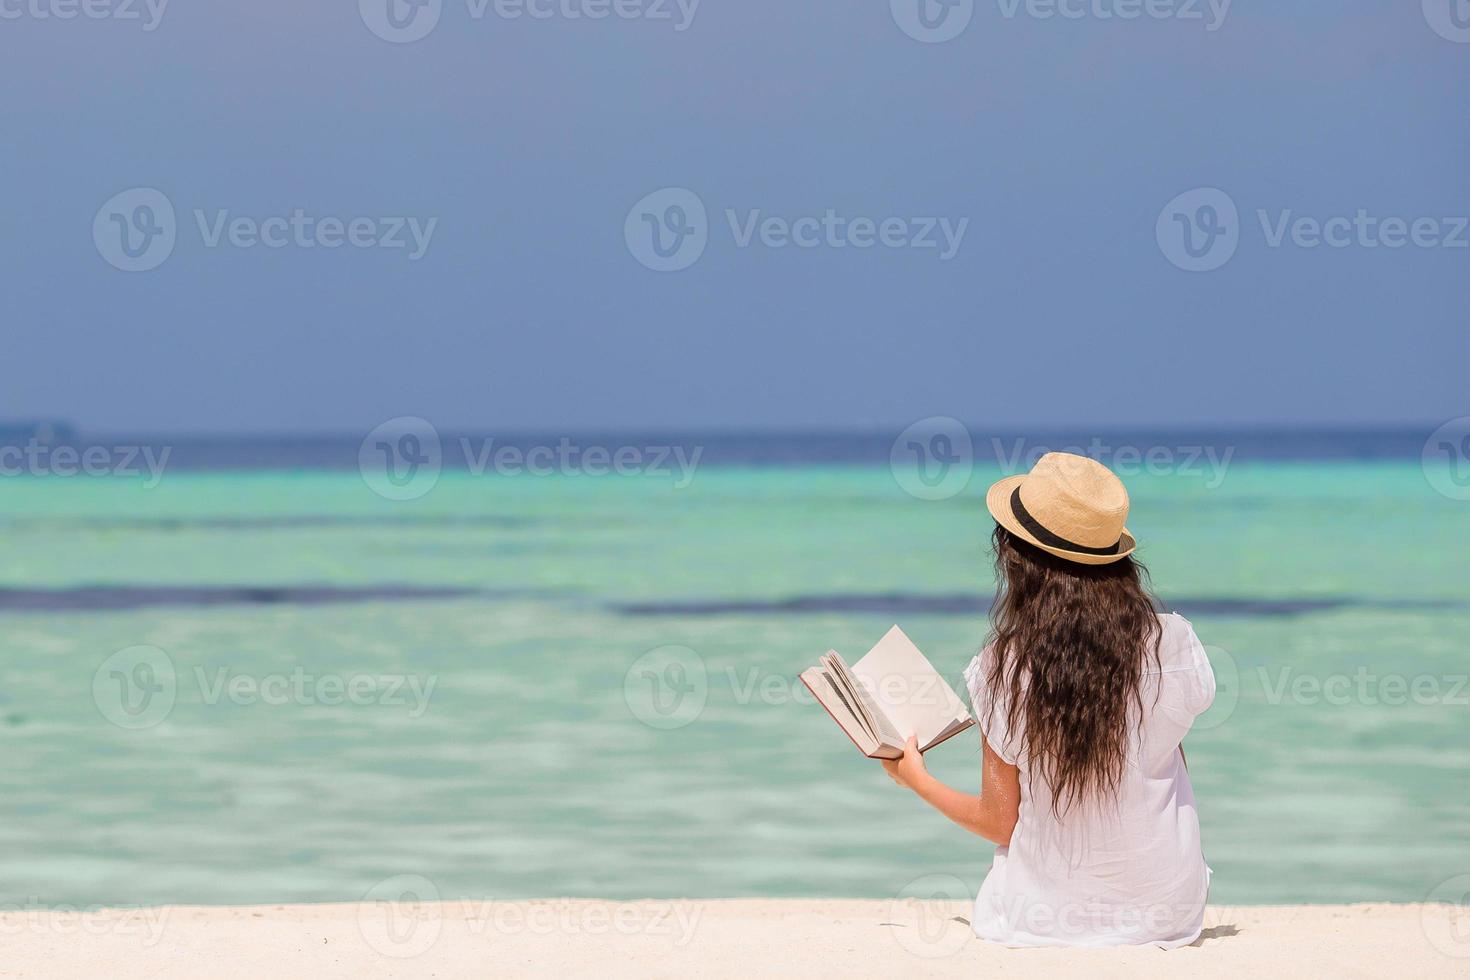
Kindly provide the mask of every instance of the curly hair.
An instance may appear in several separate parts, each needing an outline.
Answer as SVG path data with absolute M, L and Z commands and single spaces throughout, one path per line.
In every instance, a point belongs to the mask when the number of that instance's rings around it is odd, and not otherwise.
M 1126 766 L 1129 712 L 1142 707 L 1141 681 L 1149 653 L 1157 667 L 1162 630 L 1156 614 L 1161 607 L 1151 590 L 1147 567 L 1129 557 L 1104 565 L 1080 565 L 1050 555 L 997 525 L 992 539 L 1000 591 L 991 610 L 989 689 L 1004 696 L 1007 729 L 1019 733 L 1031 768 L 1051 788 L 1053 812 L 1059 817 L 1076 802 L 1115 799 Z

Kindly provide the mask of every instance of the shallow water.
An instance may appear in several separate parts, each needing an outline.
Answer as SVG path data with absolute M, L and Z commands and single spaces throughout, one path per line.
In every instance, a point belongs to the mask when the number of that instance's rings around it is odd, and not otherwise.
M 962 496 L 931 502 L 905 495 L 886 468 L 836 465 L 819 468 L 702 467 L 686 489 L 655 477 L 506 477 L 447 472 L 427 497 L 399 503 L 376 498 L 354 471 L 172 473 L 153 489 L 125 480 L 6 479 L 0 489 L 0 640 L 4 650 L 0 721 L 9 760 L 0 777 L 0 903 L 232 903 L 355 899 L 392 874 L 425 875 L 442 896 L 889 896 L 923 873 L 946 872 L 978 885 L 990 850 L 900 792 L 793 687 L 795 675 L 830 646 L 857 656 L 896 620 L 955 682 L 981 640 L 991 583 L 981 467 Z M 1217 902 L 1417 901 L 1444 879 L 1470 871 L 1470 589 L 1470 507 L 1431 491 L 1417 462 L 1235 462 L 1218 488 L 1176 476 L 1131 477 L 1134 530 L 1163 597 L 1196 623 L 1223 682 L 1219 702 L 1187 742 Z M 955 783 L 979 779 L 973 740 L 962 736 L 931 754 L 931 767 Z

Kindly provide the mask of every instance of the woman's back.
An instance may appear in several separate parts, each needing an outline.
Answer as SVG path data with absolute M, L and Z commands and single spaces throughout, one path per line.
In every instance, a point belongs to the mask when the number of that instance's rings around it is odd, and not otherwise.
M 1209 880 L 1201 849 L 1198 818 L 1180 743 L 1196 717 L 1210 706 L 1216 689 L 1209 661 L 1190 624 L 1177 614 L 1159 615 L 1158 661 L 1139 650 L 1144 665 L 1137 704 L 1129 713 L 1125 759 L 1115 794 L 1057 802 L 1047 782 L 1027 755 L 1025 733 L 1003 685 L 992 685 L 994 649 L 988 648 L 965 670 L 966 681 L 985 738 L 997 755 L 1020 771 L 1021 798 L 1018 819 L 1008 847 L 997 847 L 993 865 L 976 900 L 974 929 L 981 938 L 1009 945 L 1057 945 L 1100 946 L 1146 943 L 1175 946 L 1191 943 L 1200 933 Z
M 989 641 L 965 673 L 982 734 L 982 791 L 977 797 L 949 786 L 929 773 L 912 738 L 901 759 L 883 763 L 891 777 L 966 829 L 997 844 L 993 865 L 976 899 L 973 929 L 981 938 L 1009 945 L 1107 946 L 1145 944 L 1176 946 L 1191 943 L 1200 934 L 1210 874 L 1202 855 L 1199 823 L 1180 741 L 1213 699 L 1215 686 L 1209 662 L 1189 623 L 1175 614 L 1159 615 L 1146 567 L 1133 556 L 1138 544 L 1126 525 L 1130 501 L 1121 480 L 1098 462 L 1071 453 L 1047 453 L 1028 473 L 1002 478 L 987 490 L 998 591 L 991 607 Z

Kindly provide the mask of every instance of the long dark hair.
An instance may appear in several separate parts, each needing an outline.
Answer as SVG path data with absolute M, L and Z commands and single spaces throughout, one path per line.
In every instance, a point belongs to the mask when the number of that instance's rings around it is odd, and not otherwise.
M 1052 791 L 1052 808 L 1058 817 L 1074 803 L 1115 798 L 1126 766 L 1129 711 L 1142 708 L 1141 682 L 1147 656 L 1158 664 L 1161 629 L 1146 567 L 1129 556 L 1109 564 L 1083 565 L 1057 558 L 1033 546 L 997 525 L 992 539 L 1000 591 L 991 611 L 990 645 L 993 651 L 986 684 L 1004 697 L 1007 730 L 1019 733 L 1033 773 L 1041 776 Z

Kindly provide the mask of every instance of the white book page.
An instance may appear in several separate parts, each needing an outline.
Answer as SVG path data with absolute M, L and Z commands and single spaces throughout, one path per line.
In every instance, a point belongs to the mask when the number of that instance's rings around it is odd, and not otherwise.
M 928 747 L 953 730 L 955 725 L 969 722 L 970 715 L 954 691 L 896 624 L 865 656 L 852 666 L 851 671 L 901 736 L 900 745 L 912 731 L 921 749 Z
M 848 679 L 844 679 L 839 668 L 833 661 L 833 655 L 829 654 L 822 659 L 823 671 L 822 675 L 830 693 L 837 697 L 871 742 L 877 743 L 876 731 Z
M 854 707 L 870 725 L 876 741 L 881 744 L 901 749 L 906 741 L 905 737 L 898 729 L 894 721 L 847 664 L 836 651 L 829 651 L 826 662 L 838 675 L 837 679 L 840 685 L 850 688 L 854 697 Z
M 852 708 L 827 672 L 819 668 L 810 668 L 800 676 L 816 698 L 864 754 L 871 754 L 879 748 L 874 739 L 866 732 Z

